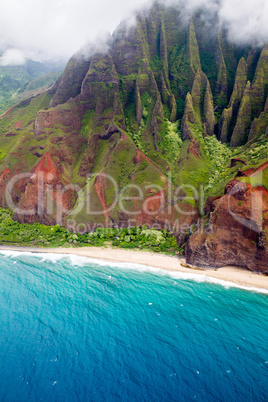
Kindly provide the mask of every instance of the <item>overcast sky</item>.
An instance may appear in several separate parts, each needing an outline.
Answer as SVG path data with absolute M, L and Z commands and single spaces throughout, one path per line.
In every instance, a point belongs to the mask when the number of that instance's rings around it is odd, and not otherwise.
M 107 31 L 112 33 L 120 21 L 132 15 L 134 10 L 146 4 L 146 0 L 6 0 L 1 0 L 0 27 L 0 49 L 3 53 L 0 64 L 22 63 L 26 56 L 37 60 L 59 58 L 68 58 L 87 42 L 92 41 Z M 202 5 L 206 10 L 217 9 L 221 20 L 228 26 L 230 35 L 233 40 L 242 42 L 256 40 L 262 43 L 268 42 L 268 0 L 166 0 L 166 2 L 178 4 L 184 2 L 189 12 L 196 7 Z

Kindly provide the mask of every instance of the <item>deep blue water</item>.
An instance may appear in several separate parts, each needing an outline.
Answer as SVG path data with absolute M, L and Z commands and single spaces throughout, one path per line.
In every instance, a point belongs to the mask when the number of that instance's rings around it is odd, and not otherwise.
M 0 401 L 176 401 L 267 401 L 268 369 L 268 295 L 209 283 L 187 280 L 136 266 L 93 261 L 74 256 L 46 255 L 4 252 L 0 256 Z

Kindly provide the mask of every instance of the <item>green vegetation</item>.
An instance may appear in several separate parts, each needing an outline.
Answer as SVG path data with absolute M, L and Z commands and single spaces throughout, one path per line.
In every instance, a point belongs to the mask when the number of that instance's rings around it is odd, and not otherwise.
M 93 111 L 88 111 L 83 117 L 82 123 L 81 134 L 86 136 L 90 137 L 90 136 L 92 132 L 93 119 L 95 116 L 95 112 Z
M 0 120 L 0 157 L 2 178 L 0 195 L 2 197 L 9 175 L 24 172 L 32 172 L 45 154 L 49 154 L 53 171 L 58 172 L 53 185 L 79 185 L 81 195 L 90 182 L 90 199 L 92 210 L 100 214 L 88 216 L 85 206 L 70 214 L 79 223 L 89 219 L 89 223 L 126 222 L 132 212 L 140 211 L 142 207 L 135 185 L 139 185 L 146 198 L 155 194 L 158 185 L 167 196 L 169 179 L 174 193 L 179 186 L 185 186 L 186 197 L 183 202 L 197 209 L 195 190 L 204 189 L 204 198 L 223 195 L 226 184 L 237 176 L 239 170 L 255 169 L 267 161 L 268 144 L 267 139 L 267 49 L 254 56 L 254 63 L 247 58 L 249 50 L 229 43 L 223 34 L 205 35 L 204 22 L 199 14 L 194 15 L 188 26 L 180 23 L 180 13 L 171 7 L 166 9 L 161 6 L 161 10 L 155 5 L 152 13 L 139 17 L 137 29 L 116 32 L 106 54 L 98 53 L 89 57 L 72 56 L 54 93 L 49 91 L 28 100 L 15 107 Z M 35 91 L 45 83 L 45 77 L 38 78 L 29 70 L 22 76 L 23 89 Z M 30 181 L 14 195 L 16 202 L 26 201 L 36 189 L 34 181 Z M 18 93 L 22 91 L 14 81 L 15 76 L 10 73 L 10 77 L 2 77 L 4 83 Z M 106 214 L 106 209 L 113 205 L 116 191 L 111 176 L 118 185 L 118 203 Z M 93 235 L 91 241 L 118 241 L 105 236 Z M 80 243 L 80 235 L 69 239 L 66 232 L 62 232 L 62 242 L 75 240 Z M 122 240 L 122 244 L 135 244 L 134 238 L 130 241 Z M 124 205 L 126 213 L 120 210 L 120 201 Z M 106 179 L 96 177 L 104 172 Z M 29 76 L 36 79 L 28 84 Z M 141 219 L 147 223 L 147 217 L 142 215 Z M 94 175 L 92 179 L 86 179 L 90 173 Z M 264 175 L 265 187 L 267 175 L 265 170 Z M 242 161 L 230 161 L 235 157 Z M 152 211 L 158 207 L 152 203 Z M 179 211 L 174 219 L 180 218 Z M 41 216 L 40 222 L 47 221 Z M 129 185 L 130 191 L 124 188 Z
M 142 135 L 146 129 L 149 121 L 149 118 L 152 112 L 153 102 L 153 100 L 150 94 L 151 93 L 146 92 L 142 95 L 141 99 L 142 109 L 142 117 L 139 129 L 140 130 L 136 133 L 132 133 L 132 136 L 133 140 L 138 147 L 143 151 L 147 148 L 145 143 L 143 146 Z
M 165 126 L 164 145 L 165 149 L 170 152 L 175 162 L 179 159 L 181 147 L 183 142 L 181 136 L 179 129 L 179 121 L 177 121 L 173 123 L 166 119 L 165 122 Z
M 191 68 L 190 61 L 187 55 L 187 46 L 182 44 L 174 47 L 169 56 L 169 62 L 171 73 L 176 77 L 182 88 L 185 93 L 189 91 L 191 87 Z
M 225 144 L 220 143 L 215 136 L 211 136 L 213 137 L 208 137 L 204 138 L 205 150 L 210 162 L 211 162 L 213 174 L 209 179 L 209 188 L 211 188 L 218 184 L 222 185 L 226 181 L 228 173 L 228 168 L 230 165 L 230 161 L 233 154 L 234 154 L 234 150 L 230 148 Z
M 165 252 L 171 254 L 178 254 L 183 251 L 178 245 L 176 239 L 173 234 L 162 230 L 149 229 L 145 226 L 141 227 L 135 227 L 119 229 L 120 228 L 98 228 L 92 232 L 83 234 L 77 233 L 73 233 L 66 229 L 58 225 L 52 226 L 43 225 L 39 223 L 27 224 L 21 224 L 13 220 L 13 215 L 9 210 L 0 208 L 0 244 L 5 245 L 34 246 L 45 247 L 74 246 L 111 246 L 132 249 L 139 249 L 148 250 L 156 252 Z
M 61 74 L 61 72 L 51 72 L 50 67 L 47 66 L 40 63 L 27 60 L 24 65 L 16 66 L 0 66 L 0 115 L 2 114 L 11 107 L 21 101 L 36 95 L 41 92 L 47 90 L 50 86 L 54 84 L 57 79 Z
M 145 225 L 142 228 L 136 227 L 120 229 L 109 228 L 107 229 L 99 228 L 85 236 L 89 239 L 88 243 L 95 246 L 110 244 L 113 246 L 130 249 L 140 249 L 149 250 L 157 252 L 165 252 L 171 254 L 178 254 L 182 252 L 182 249 L 178 246 L 176 238 L 171 234 L 163 230 L 148 229 Z
M 244 146 L 233 148 L 226 144 L 221 143 L 215 136 L 207 137 L 203 138 L 201 125 L 196 123 L 191 126 L 191 130 L 199 145 L 200 153 L 203 156 L 199 159 L 191 157 L 183 167 L 181 179 L 183 183 L 191 184 L 197 188 L 201 183 L 206 189 L 205 196 L 215 196 L 222 195 L 225 187 L 228 182 L 236 177 L 238 170 L 242 170 L 256 169 L 263 164 L 267 162 L 268 148 L 268 144 L 266 135 L 260 136 L 254 143 L 253 141 Z M 249 183 L 254 187 L 262 185 L 268 189 L 268 182 L 267 169 L 265 169 L 260 176 L 256 176 L 256 179 L 251 178 L 239 178 L 239 180 Z M 245 162 L 245 164 L 239 164 L 231 168 L 231 158 L 239 158 Z M 183 158 L 183 152 L 187 149 L 187 145 L 183 145 L 182 149 L 181 158 Z
M 184 141 L 182 145 L 180 157 L 181 161 L 178 174 L 177 183 L 181 185 L 193 186 L 198 191 L 203 188 L 205 197 L 222 195 L 226 185 L 229 181 L 235 177 L 238 167 L 230 169 L 231 158 L 237 155 L 237 151 L 226 144 L 219 142 L 215 136 L 203 137 L 203 130 L 200 123 L 193 124 L 189 123 L 193 138 L 192 142 L 193 146 L 193 150 L 189 153 L 189 141 Z M 186 190 L 188 197 L 193 197 L 194 195 L 190 187 Z M 192 201 L 192 205 L 194 205 L 193 200 Z
M 241 155 L 241 158 L 245 158 L 248 162 L 247 170 L 250 167 L 258 167 L 258 165 L 267 161 L 268 149 L 267 135 L 263 135 L 257 139 L 256 142 L 250 144 L 244 147 L 237 148 L 235 151 Z
M 59 246 L 67 243 L 71 239 L 72 234 L 68 230 L 57 225 L 55 226 L 48 226 L 37 223 L 31 224 L 21 224 L 13 220 L 13 214 L 9 210 L 0 208 L 0 244 L 17 245 L 40 246 Z

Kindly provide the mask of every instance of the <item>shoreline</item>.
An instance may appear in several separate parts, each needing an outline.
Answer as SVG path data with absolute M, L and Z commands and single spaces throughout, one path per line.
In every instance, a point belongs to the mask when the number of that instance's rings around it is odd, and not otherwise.
M 268 275 L 255 273 L 244 268 L 230 266 L 216 269 L 206 270 L 195 268 L 186 267 L 185 259 L 167 255 L 150 252 L 146 251 L 122 249 L 118 248 L 88 247 L 52 248 L 40 248 L 17 246 L 0 246 L 0 251 L 12 251 L 40 253 L 70 254 L 89 258 L 105 260 L 113 262 L 137 264 L 163 270 L 169 272 L 199 275 L 205 277 L 227 282 L 242 287 L 248 288 L 248 290 L 252 290 L 252 288 L 268 290 Z

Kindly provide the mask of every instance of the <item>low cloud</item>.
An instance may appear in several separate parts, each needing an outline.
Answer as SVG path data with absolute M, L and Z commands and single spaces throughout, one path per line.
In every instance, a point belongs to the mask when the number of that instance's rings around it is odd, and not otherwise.
M 67 59 L 84 45 L 88 42 L 92 42 L 103 33 L 112 32 L 120 22 L 123 19 L 132 13 L 134 9 L 143 5 L 145 0 L 112 0 L 101 0 L 95 1 L 81 0 L 1 0 L 0 27 L 0 53 L 10 48 L 21 49 L 26 57 L 38 60 L 56 59 L 60 58 Z
M 229 39 L 235 42 L 244 44 L 249 43 L 255 43 L 259 45 L 263 45 L 268 42 L 268 5 L 267 0 L 224 0 L 219 11 L 219 16 L 222 23 L 227 27 L 229 35 Z
M 1 0 L 0 27 L 0 49 L 2 63 L 14 63 L 16 56 L 19 64 L 23 58 L 31 58 L 35 60 L 61 59 L 67 59 L 84 45 L 89 42 L 93 42 L 104 32 L 112 33 L 121 20 L 134 15 L 134 11 L 151 3 L 143 0 L 101 0 L 93 2 L 86 0 Z M 229 38 L 235 42 L 242 43 L 253 43 L 263 44 L 268 42 L 268 0 L 166 0 L 164 2 L 178 6 L 188 16 L 198 8 L 202 9 L 205 17 L 210 21 L 216 16 L 219 22 L 228 29 Z
M 208 27 L 217 24 L 227 29 L 229 40 L 237 44 L 252 44 L 261 46 L 268 43 L 268 4 L 267 0 L 164 0 L 164 3 L 168 3 L 172 5 L 178 5 L 179 9 L 183 11 L 188 18 L 194 12 L 201 9 L 203 17 L 207 21 Z
M 1 66 L 16 65 L 22 65 L 25 61 L 25 57 L 23 51 L 22 51 L 18 49 L 14 49 L 10 48 L 12 49 L 7 49 L 2 55 L 0 58 L 0 64 Z

